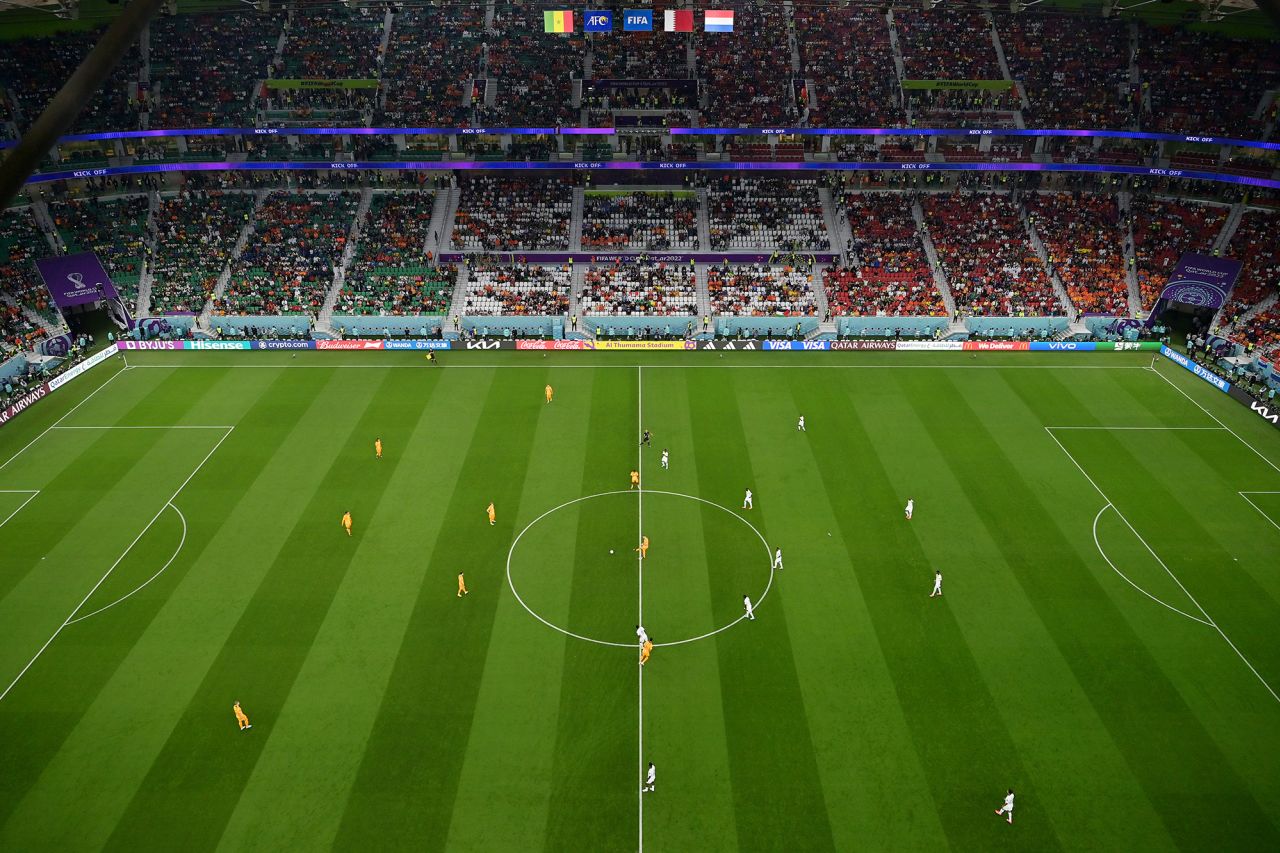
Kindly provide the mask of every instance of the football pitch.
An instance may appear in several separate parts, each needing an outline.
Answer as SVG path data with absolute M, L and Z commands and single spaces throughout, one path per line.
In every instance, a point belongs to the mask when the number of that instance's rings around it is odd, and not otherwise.
M 1280 445 L 1274 428 L 1174 364 L 1144 354 L 664 353 L 444 353 L 433 367 L 418 353 L 152 353 L 116 357 L 0 429 L 0 850 L 803 850 L 1280 850 Z M 637 623 L 656 643 L 648 664 L 638 667 Z M 1013 826 L 994 814 L 1009 787 L 1017 791 Z M 239 700 L 253 725 L 241 732 L 231 708 Z M 640 792 L 649 762 L 657 768 L 654 792 Z M 935 569 L 943 572 L 943 597 L 930 598 Z

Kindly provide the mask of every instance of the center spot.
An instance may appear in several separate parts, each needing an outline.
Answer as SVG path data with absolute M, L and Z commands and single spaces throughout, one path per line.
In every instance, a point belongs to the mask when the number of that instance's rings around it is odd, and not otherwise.
M 611 492 L 583 497 L 547 510 L 519 533 L 508 554 L 507 573 L 510 586 L 527 611 L 548 626 L 579 639 L 607 645 L 635 647 L 635 626 L 640 618 L 657 646 L 677 644 L 706 637 L 732 626 L 743 614 L 743 596 L 747 594 L 758 608 L 772 583 L 771 552 L 762 535 L 740 514 L 701 498 L 669 492 L 648 490 Z M 641 567 L 636 550 L 642 532 L 650 538 L 650 549 Z

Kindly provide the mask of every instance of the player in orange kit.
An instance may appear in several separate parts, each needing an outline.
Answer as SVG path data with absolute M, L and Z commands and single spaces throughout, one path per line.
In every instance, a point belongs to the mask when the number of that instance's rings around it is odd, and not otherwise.
M 233 705 L 233 711 L 235 715 L 241 731 L 252 728 L 249 720 L 247 716 L 243 711 L 240 703 L 237 700 Z
M 648 536 L 642 536 L 640 546 L 634 550 L 640 553 L 640 559 L 642 560 L 646 558 L 650 542 Z
M 457 580 L 458 580 L 458 588 L 457 597 L 461 597 L 470 594 L 465 583 L 464 573 L 459 572 Z
M 651 639 L 646 639 L 642 644 L 641 649 L 640 666 L 644 666 L 648 660 L 653 649 L 654 645 Z
M 375 440 L 375 448 L 376 458 L 380 459 L 382 456 L 383 446 L 380 438 Z
M 490 526 L 496 524 L 496 515 L 495 508 L 492 501 L 487 508 L 487 512 Z
M 638 470 L 632 470 L 630 473 L 630 488 L 638 489 L 640 484 L 640 476 Z
M 545 395 L 547 404 L 553 402 L 553 389 L 551 385 L 547 384 L 545 388 Z
M 342 516 L 341 524 L 346 530 L 348 536 L 352 536 L 352 516 L 349 510 Z

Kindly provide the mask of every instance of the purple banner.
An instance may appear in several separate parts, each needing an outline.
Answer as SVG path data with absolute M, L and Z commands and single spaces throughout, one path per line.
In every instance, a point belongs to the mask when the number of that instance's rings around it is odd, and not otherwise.
M 60 308 L 69 307 L 117 298 L 118 292 L 95 254 L 90 252 L 71 255 L 38 259 L 36 265 L 55 304 Z
M 61 308 L 94 303 L 101 301 L 110 319 L 122 330 L 133 329 L 134 322 L 131 311 L 125 304 L 96 255 L 91 251 L 67 256 L 38 259 L 36 265 L 56 305 Z
M 1180 258 L 1161 293 L 1157 304 L 1175 302 L 1199 308 L 1207 308 L 1216 310 L 1225 304 L 1242 268 L 1241 262 L 1233 259 L 1187 253 Z M 1159 312 L 1153 310 L 1153 315 Z
M 517 252 L 496 252 L 471 254 L 470 257 L 491 259 L 497 262 L 536 263 L 567 263 L 571 257 L 574 263 L 600 264 L 631 263 L 643 260 L 650 263 L 681 264 L 692 260 L 699 263 L 719 263 L 725 261 L 732 263 L 768 263 L 772 257 L 779 263 L 794 256 L 803 259 L 813 257 L 818 263 L 830 263 L 839 256 L 830 252 L 810 252 L 806 251 L 769 253 L 715 252 L 681 253 L 624 253 L 556 252 Z M 462 263 L 468 255 L 457 252 L 439 254 L 440 263 Z

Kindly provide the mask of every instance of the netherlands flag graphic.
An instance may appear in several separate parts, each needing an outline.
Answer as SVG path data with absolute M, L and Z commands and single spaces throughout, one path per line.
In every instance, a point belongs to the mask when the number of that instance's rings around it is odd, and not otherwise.
M 725 33 L 731 33 L 734 29 L 734 12 L 731 10 L 706 10 L 705 15 L 705 29 L 708 32 Z

